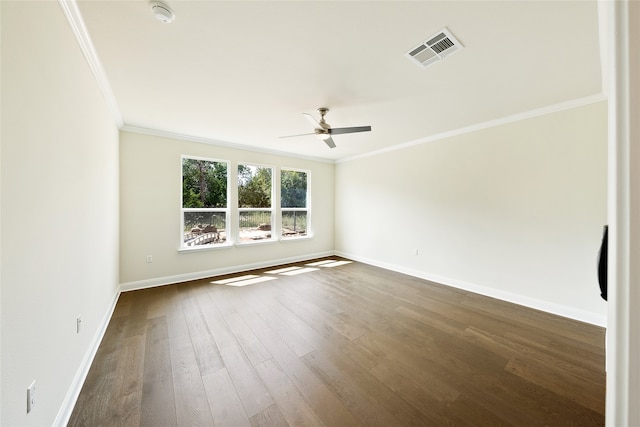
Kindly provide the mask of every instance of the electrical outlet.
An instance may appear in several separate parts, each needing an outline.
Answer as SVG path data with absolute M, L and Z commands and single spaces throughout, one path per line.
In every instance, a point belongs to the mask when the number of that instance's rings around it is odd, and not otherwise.
M 77 333 L 80 333 L 81 329 L 81 327 L 82 321 L 81 316 L 78 316 L 76 320 L 77 320 L 76 323 L 77 329 Z
M 146 258 L 146 263 L 151 263 L 153 262 L 153 258 L 152 255 L 147 255 Z
M 35 396 L 36 387 L 35 386 L 35 379 L 27 389 L 27 413 L 30 413 L 33 409 L 36 403 Z

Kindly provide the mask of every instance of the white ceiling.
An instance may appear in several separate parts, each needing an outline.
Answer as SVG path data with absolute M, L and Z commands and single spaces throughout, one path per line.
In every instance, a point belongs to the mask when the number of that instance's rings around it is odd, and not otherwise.
M 154 20 L 147 1 L 91 1 L 78 1 L 78 5 L 126 125 L 294 154 L 336 160 L 422 139 L 437 134 L 597 94 L 601 92 L 597 1 L 212 1 L 166 0 L 177 16 L 171 25 Z M 403 54 L 446 26 L 466 48 L 425 69 L 410 62 Z M 326 120 L 334 127 L 372 125 L 372 132 L 333 136 L 338 148 L 331 149 L 313 136 L 284 139 L 278 137 L 313 131 L 301 113 L 316 113 L 317 107 L 330 107 Z

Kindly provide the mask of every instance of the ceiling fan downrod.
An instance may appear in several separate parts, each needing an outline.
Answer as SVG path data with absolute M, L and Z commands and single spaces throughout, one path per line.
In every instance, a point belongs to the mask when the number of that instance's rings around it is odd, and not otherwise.
M 318 111 L 321 117 L 321 118 L 319 122 L 325 129 L 330 127 L 330 126 L 325 120 L 325 116 L 329 109 L 325 107 L 320 107 L 322 108 L 318 108 L 317 112 Z

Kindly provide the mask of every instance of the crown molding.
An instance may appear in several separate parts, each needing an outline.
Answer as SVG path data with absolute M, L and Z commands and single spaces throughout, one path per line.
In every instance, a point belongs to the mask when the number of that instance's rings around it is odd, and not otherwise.
M 362 154 L 336 160 L 336 164 L 344 163 L 359 159 L 378 155 L 419 145 L 444 139 L 460 135 L 524 120 L 544 115 L 580 107 L 608 100 L 604 93 L 599 93 L 591 96 L 576 99 L 509 116 L 476 124 L 469 126 L 444 132 L 415 140 Z
M 57 0 L 60 6 L 69 23 L 78 43 L 91 70 L 95 77 L 109 109 L 118 127 L 121 128 L 124 124 L 122 116 L 111 87 L 101 62 L 89 34 L 75 0 Z
M 125 124 L 119 129 L 122 131 L 180 140 L 185 141 L 207 144 L 222 147 L 261 153 L 282 157 L 293 158 L 324 163 L 335 164 L 334 160 L 316 157 L 300 155 L 282 151 L 241 144 L 222 141 L 208 138 L 189 135 L 154 129 Z

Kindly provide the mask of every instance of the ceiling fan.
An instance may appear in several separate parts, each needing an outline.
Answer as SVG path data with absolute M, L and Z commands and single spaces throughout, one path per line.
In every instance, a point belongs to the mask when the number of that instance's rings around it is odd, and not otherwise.
M 332 128 L 325 120 L 325 116 L 329 109 L 324 107 L 317 109 L 321 117 L 319 122 L 311 115 L 307 113 L 303 113 L 303 115 L 314 127 L 314 132 L 310 133 L 280 137 L 283 138 L 294 137 L 306 135 L 315 135 L 319 138 L 325 141 L 326 144 L 331 148 L 335 148 L 336 146 L 331 136 L 338 134 L 343 134 L 361 132 L 371 131 L 371 126 L 348 127 L 336 128 Z

